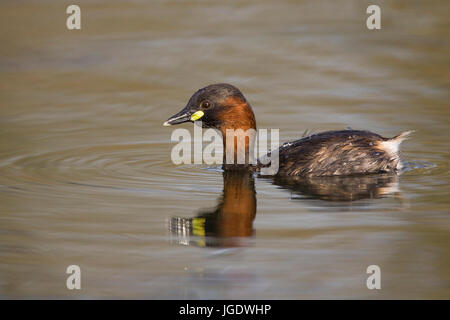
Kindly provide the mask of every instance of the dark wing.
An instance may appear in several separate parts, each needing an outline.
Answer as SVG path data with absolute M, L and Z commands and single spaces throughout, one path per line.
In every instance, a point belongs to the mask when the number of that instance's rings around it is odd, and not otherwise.
M 279 148 L 279 175 L 300 176 L 319 176 L 346 175 L 387 172 L 393 171 L 397 164 L 393 162 L 391 157 L 382 149 L 378 147 L 380 143 L 387 140 L 379 135 L 367 131 L 349 130 L 341 131 L 329 131 L 311 135 L 296 141 L 286 143 Z

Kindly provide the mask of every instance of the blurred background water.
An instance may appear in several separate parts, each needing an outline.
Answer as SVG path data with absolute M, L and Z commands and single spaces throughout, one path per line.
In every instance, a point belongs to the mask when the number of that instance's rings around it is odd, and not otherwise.
M 0 296 L 4 298 L 188 298 L 192 299 L 427 298 L 450 298 L 449 134 L 450 28 L 449 1 L 120 1 L 81 0 L 76 2 L 81 8 L 81 30 L 70 31 L 65 27 L 67 2 L 41 0 L 0 2 Z M 259 128 L 279 128 L 282 142 L 298 138 L 305 130 L 368 129 L 388 137 L 413 128 L 416 132 L 402 147 L 407 170 L 397 179 L 361 181 L 315 181 L 305 187 L 282 184 L 266 179 L 248 177 L 243 181 L 223 177 L 221 170 L 204 165 L 174 165 L 170 160 L 172 130 L 161 123 L 183 107 L 192 93 L 207 84 L 228 81 L 241 89 L 253 107 Z M 73 264 L 81 266 L 82 291 L 66 289 L 66 267 Z M 380 5 L 382 30 L 371 31 L 366 28 L 366 8 L 370 4 Z M 379 264 L 382 274 L 382 290 L 366 289 L 366 267 Z M 356 196 L 357 201 L 341 201 L 339 193 Z M 192 124 L 180 126 L 193 131 Z M 228 205 L 241 203 L 238 209 Z

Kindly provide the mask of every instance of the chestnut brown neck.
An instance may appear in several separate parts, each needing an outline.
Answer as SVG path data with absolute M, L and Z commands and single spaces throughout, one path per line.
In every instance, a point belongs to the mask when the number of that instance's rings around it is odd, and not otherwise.
M 225 169 L 229 165 L 236 165 L 241 164 L 248 165 L 250 158 L 249 149 L 253 144 L 255 139 L 256 125 L 254 114 L 249 104 L 244 100 L 238 97 L 233 97 L 225 100 L 224 105 L 226 106 L 219 116 L 222 120 L 219 129 L 222 134 L 224 150 L 223 164 Z M 238 154 L 245 155 L 245 164 L 238 160 Z M 232 159 L 227 158 L 227 152 L 233 155 Z M 234 163 L 230 163 L 231 160 Z

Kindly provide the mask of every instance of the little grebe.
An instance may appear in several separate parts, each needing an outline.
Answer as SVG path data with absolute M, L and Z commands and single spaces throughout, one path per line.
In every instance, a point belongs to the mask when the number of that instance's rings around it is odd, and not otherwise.
M 359 130 L 342 130 L 340 131 L 327 131 L 311 135 L 295 141 L 283 144 L 279 149 L 279 169 L 277 175 L 284 176 L 324 176 L 381 173 L 396 173 L 402 168 L 398 152 L 400 143 L 413 131 L 406 131 L 392 138 L 385 138 L 372 132 Z M 164 124 L 165 126 L 201 120 L 203 128 L 215 128 L 222 133 L 225 148 L 226 144 L 225 139 L 227 129 L 241 130 L 256 129 L 255 117 L 251 107 L 239 89 L 229 84 L 213 84 L 201 89 L 194 93 L 183 110 L 169 118 Z M 262 165 L 258 164 L 250 168 L 257 171 Z M 248 144 L 246 140 L 245 148 L 248 155 Z

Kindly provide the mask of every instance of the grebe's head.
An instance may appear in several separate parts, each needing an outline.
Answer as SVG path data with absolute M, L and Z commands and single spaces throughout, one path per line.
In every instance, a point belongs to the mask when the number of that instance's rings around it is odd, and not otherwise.
M 214 128 L 218 129 L 223 132 L 227 129 L 256 129 L 254 114 L 250 106 L 239 89 L 229 84 L 213 84 L 199 90 L 192 95 L 184 109 L 179 112 L 168 119 L 163 125 L 168 126 L 187 122 L 202 121 L 203 127 Z

